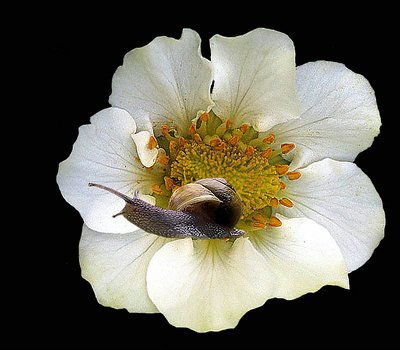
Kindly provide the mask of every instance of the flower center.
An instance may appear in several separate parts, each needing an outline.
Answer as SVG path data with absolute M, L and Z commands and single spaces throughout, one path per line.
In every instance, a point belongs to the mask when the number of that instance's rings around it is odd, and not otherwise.
M 294 148 L 294 144 L 274 145 L 275 138 L 273 134 L 261 135 L 248 125 L 244 124 L 233 130 L 230 120 L 223 122 L 211 112 L 202 114 L 197 123 L 190 126 L 187 137 L 177 137 L 175 129 L 165 125 L 161 129 L 163 135 L 157 139 L 159 146 L 165 150 L 159 152 L 157 166 L 162 168 L 165 175 L 163 184 L 154 184 L 152 190 L 158 206 L 166 207 L 173 190 L 181 186 L 205 178 L 225 178 L 235 189 L 243 204 L 243 215 L 236 227 L 247 230 L 255 230 L 264 228 L 267 224 L 280 227 L 281 223 L 273 214 L 274 210 L 281 204 L 290 207 L 294 205 L 290 200 L 280 195 L 280 191 L 285 188 L 284 178 L 295 181 L 301 174 L 297 172 L 288 172 L 289 164 L 281 155 L 289 152 Z
M 215 149 L 211 146 L 203 143 L 199 144 L 194 141 L 189 141 L 179 152 L 171 165 L 170 177 L 176 183 L 183 185 L 205 178 L 212 178 L 223 177 L 234 187 L 240 198 L 243 204 L 243 216 L 246 217 L 255 211 L 270 205 L 272 200 L 276 195 L 280 189 L 280 179 L 275 167 L 269 164 L 267 160 L 259 152 L 255 152 L 251 156 L 243 153 L 237 146 L 233 146 L 228 143 L 221 148 Z

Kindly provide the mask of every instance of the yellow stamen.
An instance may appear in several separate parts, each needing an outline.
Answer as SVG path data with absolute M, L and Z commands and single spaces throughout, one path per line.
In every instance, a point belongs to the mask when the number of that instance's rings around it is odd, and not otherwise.
M 160 186 L 156 184 L 153 184 L 151 188 L 151 191 L 156 194 L 162 194 L 162 190 Z
M 284 182 L 280 182 L 280 189 L 285 189 L 286 188 L 286 184 Z
M 289 165 L 282 164 L 278 164 L 276 165 L 275 166 L 276 172 L 280 175 L 284 175 L 288 170 L 289 169 Z
M 147 144 L 147 148 L 150 150 L 152 150 L 156 148 L 158 144 L 156 138 L 152 135 L 151 135 Z
M 273 227 L 278 227 L 282 225 L 282 223 L 277 217 L 273 216 L 271 216 L 269 221 L 269 225 Z
M 289 172 L 286 174 L 289 180 L 296 180 L 300 178 L 301 177 L 301 173 L 296 171 L 297 172 Z
M 168 156 L 164 155 L 163 156 L 159 156 L 157 159 L 158 163 L 162 164 L 165 168 L 168 165 L 169 161 L 170 158 Z
M 293 150 L 295 148 L 295 144 L 291 143 L 285 143 L 281 145 L 281 148 L 282 154 L 286 154 Z
M 233 123 L 232 122 L 230 119 L 227 119 L 226 124 L 226 129 L 230 129 L 231 128 Z
M 279 202 L 277 198 L 272 198 L 270 202 L 270 204 L 273 208 L 277 208 L 279 206 Z
M 243 134 L 247 132 L 246 131 L 249 129 L 249 125 L 247 124 L 242 124 L 239 128 L 239 129 Z
M 275 138 L 275 135 L 274 134 L 270 134 L 270 135 L 266 137 L 262 140 L 264 144 L 265 143 L 270 144 L 274 142 Z
M 283 198 L 279 200 L 280 203 L 285 206 L 290 208 L 294 206 L 294 203 L 292 201 L 287 198 Z
M 200 117 L 200 120 L 204 122 L 207 122 L 209 119 L 209 114 L 208 112 L 204 112 Z

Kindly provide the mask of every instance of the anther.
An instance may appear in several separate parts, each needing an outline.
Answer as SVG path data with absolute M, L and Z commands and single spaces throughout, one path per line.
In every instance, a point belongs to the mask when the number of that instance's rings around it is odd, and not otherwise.
M 209 114 L 210 113 L 206 112 L 204 113 L 200 116 L 200 120 L 204 122 L 207 122 L 209 119 Z
M 169 161 L 170 158 L 168 156 L 164 155 L 157 158 L 158 163 L 159 163 L 165 167 L 168 165 Z
M 290 200 L 287 198 L 283 198 L 279 200 L 279 201 L 282 205 L 290 208 L 294 206 L 294 203 Z
M 200 143 L 202 143 L 202 139 L 200 135 L 197 133 L 195 133 L 193 137 L 195 141 L 199 144 Z
M 261 229 L 265 228 L 266 224 L 267 224 L 268 220 L 265 216 L 259 213 L 256 213 L 252 218 L 252 225 L 254 228 L 258 228 Z
M 214 138 L 216 139 L 211 139 L 209 143 L 211 145 L 209 146 L 215 147 L 221 144 L 222 141 L 218 138 Z
M 265 225 L 267 222 L 268 221 L 266 217 L 263 215 L 259 213 L 258 213 L 253 216 L 252 215 L 252 220 L 255 222 L 260 223 Z
M 192 123 L 188 130 L 189 134 L 194 135 L 196 132 L 196 127 L 194 123 Z
M 169 148 L 171 152 L 175 150 L 177 145 L 176 141 L 172 140 L 171 142 L 170 140 L 169 147 Z
M 289 169 L 289 165 L 282 164 L 278 164 L 276 165 L 275 166 L 276 172 L 280 175 L 284 175 L 288 170 Z
M 151 191 L 156 194 L 162 194 L 162 190 L 159 185 L 155 184 L 153 184 L 151 188 Z
M 187 142 L 185 138 L 181 136 L 182 137 L 179 137 L 178 141 L 180 146 L 182 147 L 185 146 L 186 142 Z
M 239 140 L 238 136 L 234 135 L 236 136 L 232 136 L 229 140 L 229 144 L 233 145 L 231 146 L 236 146 Z
M 169 132 L 169 128 L 168 125 L 162 125 L 161 127 L 161 131 L 164 136 L 167 136 Z
M 230 119 L 227 119 L 226 122 L 226 129 L 230 129 L 231 128 L 233 123 L 232 122 Z
M 253 146 L 249 145 L 248 145 L 245 151 L 245 153 L 247 156 L 251 156 L 254 155 L 255 149 Z
M 175 185 L 175 184 L 171 178 L 169 177 L 164 177 L 164 182 L 167 190 L 172 190 Z
M 281 148 L 282 154 L 286 154 L 293 150 L 295 148 L 295 144 L 291 143 L 285 143 L 281 145 Z
M 273 216 L 271 216 L 268 224 L 273 227 L 278 227 L 282 225 L 282 223 L 277 217 Z
M 277 208 L 279 206 L 279 202 L 277 198 L 275 198 L 275 197 L 271 199 L 270 204 L 273 208 Z
M 246 131 L 249 129 L 249 125 L 247 124 L 242 124 L 239 128 L 239 129 L 243 134 L 247 132 Z
M 158 144 L 156 138 L 152 135 L 151 135 L 147 144 L 147 148 L 150 150 L 152 150 L 156 148 Z
M 285 189 L 286 188 L 286 184 L 284 182 L 280 182 L 280 189 Z
M 275 138 L 275 135 L 273 134 L 271 134 L 269 135 L 262 140 L 264 144 L 265 143 L 270 144 L 274 142 Z
M 268 159 L 272 154 L 273 150 L 273 149 L 269 147 L 270 148 L 268 148 L 264 151 L 261 153 L 261 156 Z
M 289 172 L 286 174 L 289 180 L 296 180 L 300 178 L 301 177 L 301 173 L 299 172 Z
M 222 140 L 217 146 L 214 146 L 214 149 L 217 150 L 223 150 L 225 148 L 225 144 Z

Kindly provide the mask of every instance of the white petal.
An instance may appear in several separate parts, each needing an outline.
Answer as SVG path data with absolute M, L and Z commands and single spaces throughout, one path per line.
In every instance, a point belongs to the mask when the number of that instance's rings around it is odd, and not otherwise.
M 215 331 L 235 327 L 240 319 L 247 311 L 263 304 L 271 294 L 271 286 L 263 268 L 265 261 L 246 238 L 239 238 L 233 243 L 218 240 L 208 241 L 193 241 L 189 239 L 177 240 L 167 244 L 155 254 L 149 266 L 147 275 L 148 291 L 150 297 L 157 307 L 165 316 L 172 325 L 179 327 L 187 327 L 199 332 Z
M 128 112 L 117 108 L 109 108 L 99 112 L 91 118 L 91 124 L 80 127 L 79 134 L 69 158 L 60 164 L 57 181 L 64 198 L 79 211 L 86 224 L 95 231 L 122 233 L 134 231 L 137 227 L 121 216 L 115 218 L 111 216 L 120 212 L 125 204 L 123 200 L 109 193 L 87 185 L 91 182 L 109 186 L 126 194 L 132 196 L 137 188 L 143 194 L 149 194 L 152 184 L 162 182 L 162 175 L 155 172 L 149 172 L 140 162 L 137 158 L 136 147 L 130 135 L 136 131 L 135 121 Z
M 158 148 L 149 148 L 149 141 L 151 136 L 155 137 L 148 131 L 141 131 L 131 135 L 133 140 L 135 143 L 138 155 L 141 162 L 144 166 L 149 167 L 153 166 L 156 160 L 158 153 Z
M 152 122 L 157 136 L 160 131 L 160 126 L 164 124 L 170 125 L 172 120 L 182 135 L 186 134 L 192 120 L 197 117 L 197 113 L 202 110 L 209 110 L 213 104 L 210 98 L 210 88 L 212 80 L 212 70 L 210 62 L 202 57 L 200 53 L 200 38 L 197 33 L 188 29 L 184 29 L 180 40 L 166 37 L 158 37 L 146 46 L 132 50 L 125 56 L 123 65 L 118 68 L 114 75 L 112 85 L 112 93 L 109 100 L 112 105 L 126 109 L 135 117 L 138 109 L 147 112 Z
M 339 248 L 327 230 L 313 221 L 304 219 L 282 219 L 282 226 L 277 228 L 270 228 L 264 231 L 259 231 L 251 235 L 251 240 L 256 249 L 260 251 L 266 259 L 270 274 L 275 276 L 275 296 L 287 299 L 293 299 L 309 292 L 315 292 L 325 285 L 337 285 L 345 288 L 349 288 L 346 266 Z
M 157 250 L 168 240 L 139 230 L 132 233 L 120 234 L 101 233 L 91 230 L 84 224 L 79 249 L 79 254 L 82 276 L 90 282 L 98 300 L 103 305 L 119 309 L 124 308 L 131 312 L 153 313 L 158 311 L 147 294 L 146 275 L 149 262 Z
M 328 229 L 340 248 L 344 257 L 349 271 L 355 270 L 366 262 L 370 257 L 384 235 L 385 217 L 382 202 L 371 181 L 355 164 L 347 162 L 339 162 L 330 159 L 326 159 L 312 164 L 300 171 L 302 175 L 299 180 L 287 182 L 286 190 L 282 190 L 281 195 L 288 198 L 294 202 L 294 208 L 279 207 L 279 212 L 288 217 L 308 217 Z
M 364 77 L 351 71 L 342 64 L 331 62 L 320 61 L 305 64 L 297 68 L 297 89 L 301 104 L 301 118 L 287 122 L 274 128 L 272 132 L 276 135 L 276 143 L 283 143 L 290 142 L 296 144 L 296 149 L 287 155 L 293 160 L 292 169 L 304 166 L 324 158 L 329 158 L 346 161 L 353 161 L 358 153 L 368 148 L 372 144 L 374 137 L 378 135 L 381 122 L 373 89 Z
M 285 34 L 271 30 L 260 28 L 241 36 L 229 38 L 217 35 L 211 39 L 211 59 L 215 72 L 215 82 L 212 97 L 216 105 L 213 109 L 218 116 L 224 119 L 230 118 L 236 127 L 245 122 L 251 124 L 257 131 L 265 131 L 277 124 L 299 116 L 299 102 L 296 94 L 295 77 L 295 53 L 292 41 Z

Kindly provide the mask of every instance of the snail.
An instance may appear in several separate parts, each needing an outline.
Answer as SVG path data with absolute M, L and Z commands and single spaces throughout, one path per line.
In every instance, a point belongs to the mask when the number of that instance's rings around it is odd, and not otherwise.
M 129 221 L 145 231 L 159 236 L 171 238 L 182 238 L 189 237 L 199 239 L 221 239 L 236 238 L 242 236 L 245 232 L 234 227 L 242 215 L 242 202 L 233 187 L 224 178 L 206 178 L 181 186 L 172 193 L 167 210 L 150 204 L 140 199 L 136 195 L 132 198 L 113 189 L 99 184 L 89 183 L 89 186 L 96 187 L 107 191 L 123 199 L 127 203 L 122 211 L 114 216 L 122 215 Z

